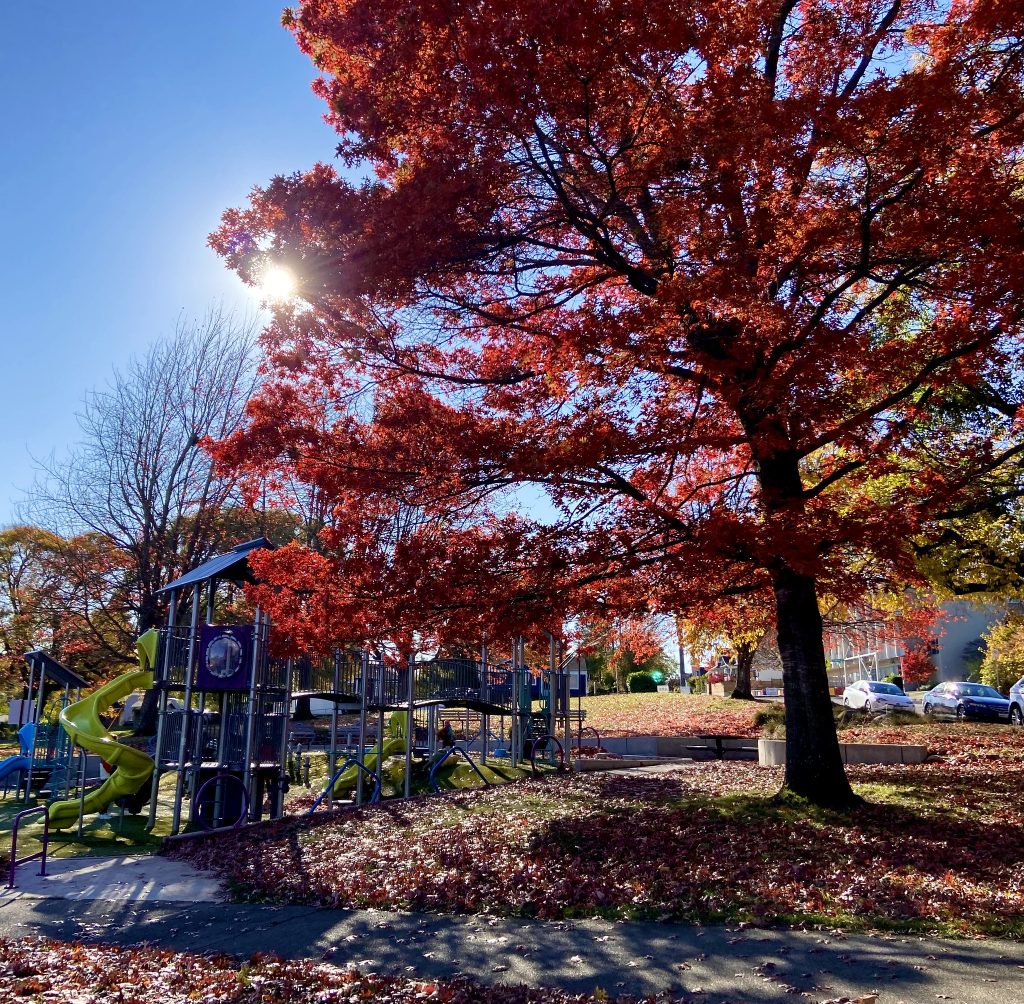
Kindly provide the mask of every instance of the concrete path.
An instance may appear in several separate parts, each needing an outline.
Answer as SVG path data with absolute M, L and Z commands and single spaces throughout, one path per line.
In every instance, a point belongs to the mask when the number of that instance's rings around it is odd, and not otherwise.
M 1010 1004 L 1024 999 L 1024 945 L 1001 941 L 952 941 L 903 936 L 879 937 L 806 932 L 600 921 L 570 923 L 315 909 L 215 902 L 216 888 L 202 873 L 184 873 L 176 863 L 146 857 L 135 864 L 96 862 L 92 871 L 63 869 L 51 879 L 29 883 L 31 865 L 19 871 L 19 889 L 0 897 L 0 937 L 40 936 L 127 944 L 148 943 L 177 950 L 226 952 L 244 957 L 260 950 L 294 958 L 318 958 L 368 971 L 417 974 L 428 978 L 464 973 L 481 981 L 564 987 L 575 992 L 643 993 L 671 989 L 697 994 L 709 1004 L 740 1000 L 749 1004 L 799 999 L 817 1001 L 878 991 L 878 1004 Z M 107 890 L 105 898 L 85 896 L 82 889 Z
M 164 903 L 216 902 L 225 899 L 218 880 L 209 873 L 198 870 L 185 863 L 160 857 L 130 856 L 95 858 L 88 857 L 49 859 L 46 866 L 47 876 L 38 875 L 38 862 L 31 862 L 18 868 L 15 890 L 0 890 L 0 904 L 8 899 L 26 896 L 37 896 L 76 900 L 104 900 L 113 902 Z

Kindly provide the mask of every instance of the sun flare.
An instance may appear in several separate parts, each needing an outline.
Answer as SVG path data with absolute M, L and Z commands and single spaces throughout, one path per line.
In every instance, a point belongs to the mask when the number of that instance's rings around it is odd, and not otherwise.
M 294 276 L 291 271 L 281 265 L 270 265 L 263 271 L 258 289 L 262 298 L 268 303 L 283 303 L 293 298 L 296 294 L 297 284 Z

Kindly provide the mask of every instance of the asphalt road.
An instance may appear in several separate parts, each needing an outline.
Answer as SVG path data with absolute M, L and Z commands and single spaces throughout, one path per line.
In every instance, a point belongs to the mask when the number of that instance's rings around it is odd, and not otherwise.
M 369 971 L 439 977 L 464 973 L 481 981 L 562 987 L 575 992 L 644 993 L 669 989 L 697 995 L 709 1004 L 736 1001 L 755 1003 L 800 999 L 818 1001 L 878 991 L 878 1004 L 937 1004 L 1003 1004 L 1024 999 L 1024 945 L 1000 941 L 953 941 L 901 936 L 867 936 L 751 928 L 705 927 L 592 920 L 570 923 L 478 917 L 456 917 L 220 903 L 162 904 L 37 898 L 21 894 L 0 900 L 0 936 L 16 939 L 40 934 L 59 939 L 154 945 L 197 952 L 226 952 L 244 957 L 260 950 L 294 958 L 316 958 Z

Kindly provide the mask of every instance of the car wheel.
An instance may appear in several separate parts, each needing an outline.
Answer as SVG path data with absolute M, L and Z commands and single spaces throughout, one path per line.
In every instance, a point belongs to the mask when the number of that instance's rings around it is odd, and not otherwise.
M 932 706 L 926 702 L 925 702 L 923 706 L 923 714 L 926 716 L 932 716 L 933 712 Z
M 848 698 L 844 696 L 843 701 L 843 706 L 848 709 L 851 707 L 850 703 Z
M 958 722 L 964 722 L 966 719 L 966 711 L 963 705 L 958 705 L 956 709 L 956 718 Z
M 1010 715 L 1009 717 L 1011 725 L 1020 726 L 1024 725 L 1024 714 L 1019 706 L 1013 705 L 1010 710 Z

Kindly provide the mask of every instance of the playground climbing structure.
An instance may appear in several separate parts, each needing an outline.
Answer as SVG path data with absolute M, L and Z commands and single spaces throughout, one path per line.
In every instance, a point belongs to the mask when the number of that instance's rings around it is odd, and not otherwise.
M 154 684 L 160 696 L 155 758 L 157 775 L 175 775 L 173 834 L 184 826 L 183 801 L 191 797 L 190 822 L 211 829 L 283 814 L 293 703 L 302 698 L 330 702 L 332 710 L 328 755 L 329 776 L 337 775 L 325 793 L 328 801 L 349 794 L 359 803 L 382 788 L 384 765 L 404 762 L 399 794 L 410 794 L 414 759 L 429 760 L 437 753 L 440 717 L 460 708 L 480 723 L 472 753 L 483 762 L 502 755 L 514 765 L 529 760 L 558 732 L 567 738 L 569 726 L 570 678 L 556 640 L 552 638 L 549 665 L 542 671 L 526 666 L 524 642 L 515 640 L 512 658 L 498 665 L 490 661 L 486 644 L 473 658 L 391 658 L 368 647 L 283 659 L 270 655 L 270 623 L 258 608 L 251 624 L 218 624 L 214 617 L 218 587 L 252 581 L 247 559 L 254 549 L 272 547 L 261 537 L 210 560 L 164 588 L 169 595 L 168 624 L 160 632 L 154 663 Z M 347 743 L 339 742 L 339 717 L 358 716 Z M 156 821 L 158 785 L 154 783 L 149 822 Z

